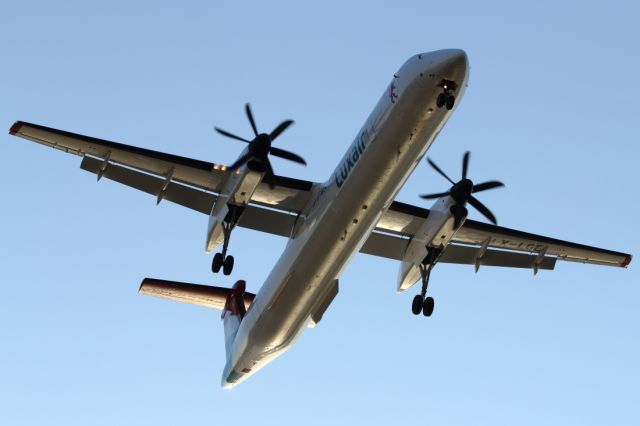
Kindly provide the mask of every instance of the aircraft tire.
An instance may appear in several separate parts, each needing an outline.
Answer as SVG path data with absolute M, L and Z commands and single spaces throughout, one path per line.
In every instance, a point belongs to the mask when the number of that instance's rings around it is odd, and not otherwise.
M 447 100 L 447 98 L 445 94 L 444 93 L 440 93 L 437 98 L 436 104 L 438 108 L 440 108 L 444 106 Z
M 214 273 L 218 273 L 223 265 L 223 261 L 224 261 L 222 254 L 223 253 L 216 253 L 213 258 L 212 263 L 212 272 Z
M 446 99 L 446 108 L 447 110 L 451 110 L 453 107 L 455 103 L 455 98 L 453 95 L 449 95 Z
M 233 269 L 234 263 L 234 257 L 232 256 L 228 256 L 224 259 L 223 266 L 223 274 L 226 275 L 230 275 Z
M 423 305 L 422 306 L 422 312 L 424 316 L 429 317 L 432 315 L 434 308 L 434 299 L 431 297 L 427 297 L 424 301 Z
M 416 295 L 413 300 L 412 305 L 412 311 L 414 315 L 418 315 L 421 311 L 423 308 L 423 303 L 422 296 L 420 295 Z

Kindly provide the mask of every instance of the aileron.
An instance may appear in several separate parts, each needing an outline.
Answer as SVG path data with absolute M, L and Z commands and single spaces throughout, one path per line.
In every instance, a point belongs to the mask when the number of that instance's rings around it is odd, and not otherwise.
M 631 255 L 628 254 L 566 241 L 484 223 L 471 220 L 467 220 L 454 237 L 456 243 L 478 244 L 490 237 L 489 247 L 533 253 L 540 253 L 544 251 L 547 255 L 554 256 L 561 260 L 604 265 L 625 267 L 631 261 Z
M 175 180 L 207 190 L 216 191 L 224 177 L 223 173 L 224 166 L 202 161 L 105 140 L 25 122 L 17 122 L 12 128 L 13 134 L 32 141 L 76 155 L 83 156 L 87 155 L 102 159 L 109 157 L 109 161 L 158 175 L 163 175 L 173 168 Z

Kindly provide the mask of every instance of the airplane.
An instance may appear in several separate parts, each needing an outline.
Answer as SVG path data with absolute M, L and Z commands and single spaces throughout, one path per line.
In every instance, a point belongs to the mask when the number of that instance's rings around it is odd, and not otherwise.
M 226 358 L 221 383 L 225 389 L 238 385 L 287 350 L 306 327 L 316 327 L 339 291 L 338 278 L 353 256 L 359 252 L 400 261 L 396 290 L 401 293 L 420 281 L 421 291 L 413 298 L 411 309 L 414 315 L 432 316 L 435 301 L 427 292 L 431 272 L 438 263 L 468 264 L 475 267 L 496 266 L 552 271 L 558 260 L 627 268 L 632 255 L 569 242 L 498 226 L 494 214 L 475 197 L 479 192 L 503 186 L 498 180 L 475 184 L 468 176 L 470 153 L 463 155 L 461 180 L 453 180 L 429 158 L 428 164 L 451 184 L 449 190 L 421 197 L 435 201 L 430 209 L 395 201 L 396 195 L 419 163 L 463 97 L 469 77 L 469 62 L 464 50 L 448 49 L 414 55 L 401 66 L 336 168 L 326 182 L 313 182 L 276 175 L 270 161 L 271 155 L 306 165 L 304 158 L 272 144 L 294 121 L 285 120 L 269 133 L 260 133 L 249 104 L 244 109 L 254 136 L 245 138 L 216 127 L 217 133 L 246 144 L 237 160 L 229 166 L 159 152 L 20 121 L 11 126 L 9 133 L 83 158 L 79 167 L 86 171 L 142 191 L 156 197 L 157 205 L 165 199 L 209 216 L 205 245 L 207 253 L 222 246 L 212 259 L 212 272 L 231 275 L 235 258 L 228 253 L 231 234 L 239 226 L 288 238 L 287 246 L 256 294 L 247 292 L 245 280 L 237 280 L 231 288 L 147 278 L 140 285 L 139 293 L 221 310 L 224 331 Z M 486 223 L 467 219 L 469 204 L 492 222 Z

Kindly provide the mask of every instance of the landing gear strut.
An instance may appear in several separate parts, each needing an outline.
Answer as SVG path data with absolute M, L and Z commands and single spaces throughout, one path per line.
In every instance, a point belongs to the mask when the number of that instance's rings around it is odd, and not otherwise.
M 428 253 L 419 266 L 422 284 L 421 293 L 415 296 L 412 302 L 412 311 L 414 315 L 419 315 L 421 311 L 425 317 L 429 317 L 432 315 L 434 308 L 434 298 L 426 296 L 431 272 L 435 264 L 439 254 L 439 250 L 432 248 L 427 248 Z
M 234 263 L 234 257 L 230 255 L 228 257 L 227 254 L 228 246 L 230 241 L 231 233 L 237 224 L 239 218 L 243 211 L 243 207 L 233 206 L 235 205 L 229 205 L 229 210 L 222 223 L 223 233 L 224 238 L 222 252 L 215 254 L 212 263 L 212 273 L 218 273 L 222 267 L 223 275 L 230 275 L 233 269 Z
M 451 110 L 455 104 L 455 97 L 453 93 L 458 88 L 457 84 L 453 81 L 445 80 L 441 80 L 443 81 L 438 85 L 443 88 L 443 92 L 438 95 L 436 102 L 438 108 L 446 107 L 447 110 Z

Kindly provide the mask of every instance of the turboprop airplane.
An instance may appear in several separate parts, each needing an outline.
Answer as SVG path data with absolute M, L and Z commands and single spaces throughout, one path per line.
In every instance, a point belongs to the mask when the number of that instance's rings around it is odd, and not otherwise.
M 254 136 L 248 139 L 217 128 L 218 133 L 246 144 L 238 159 L 230 167 L 80 135 L 18 120 L 10 129 L 11 134 L 82 157 L 81 169 L 151 194 L 159 204 L 164 199 L 209 215 L 205 251 L 223 247 L 213 258 L 212 271 L 230 275 L 235 263 L 228 250 L 233 229 L 240 226 L 289 238 L 286 248 L 256 295 L 247 292 L 243 279 L 228 288 L 147 278 L 140 284 L 141 293 L 222 310 L 227 361 L 222 374 L 222 387 L 235 386 L 288 349 L 305 326 L 316 326 L 338 292 L 338 279 L 351 258 L 359 252 L 401 261 L 396 288 L 402 292 L 421 281 L 421 289 L 412 302 L 412 313 L 429 317 L 434 309 L 434 299 L 427 295 L 430 274 L 437 263 L 471 264 L 477 270 L 483 266 L 527 268 L 535 272 L 553 269 L 558 260 L 624 267 L 632 261 L 629 254 L 596 248 L 500 227 L 491 211 L 475 197 L 477 193 L 504 185 L 497 180 L 476 184 L 468 178 L 469 153 L 464 154 L 460 181 L 454 181 L 430 159 L 429 164 L 452 185 L 448 191 L 422 197 L 436 200 L 430 209 L 394 201 L 398 193 L 461 100 L 468 81 L 468 58 L 463 50 L 443 50 L 412 56 L 398 71 L 328 181 L 319 183 L 275 175 L 269 157 L 274 156 L 305 164 L 301 157 L 272 144 L 293 121 L 285 120 L 270 133 L 259 133 L 250 105 L 245 110 Z M 481 212 L 492 224 L 467 219 L 467 203 Z

